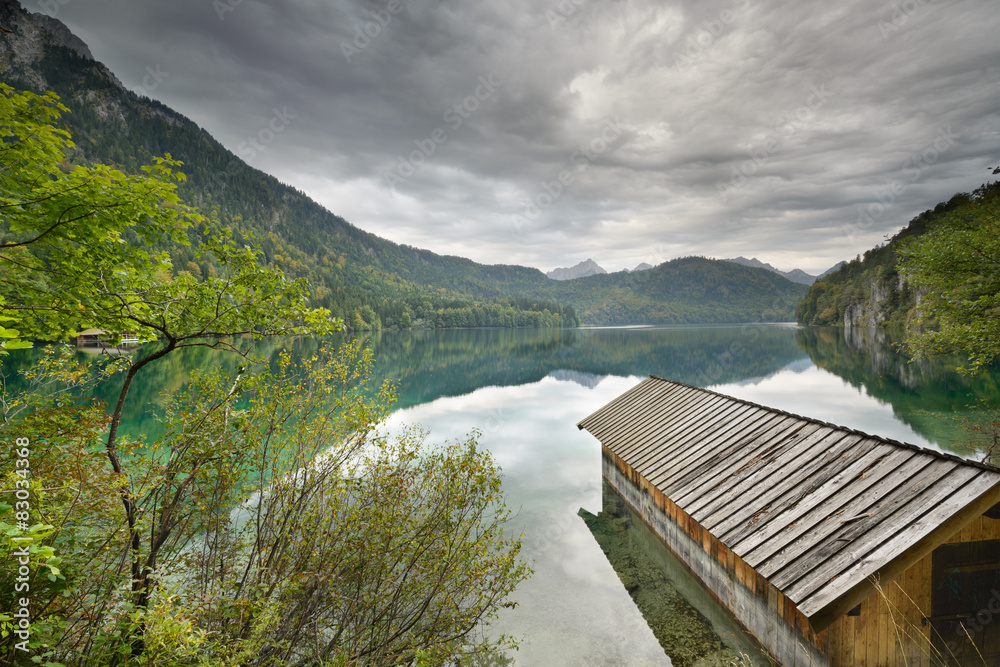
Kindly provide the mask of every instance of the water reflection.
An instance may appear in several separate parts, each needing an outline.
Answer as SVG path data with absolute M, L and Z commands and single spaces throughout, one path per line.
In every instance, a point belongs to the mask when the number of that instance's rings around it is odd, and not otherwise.
M 651 630 L 578 512 L 602 512 L 600 446 L 589 434 L 576 430 L 575 423 L 651 374 L 717 390 L 769 406 L 917 444 L 954 443 L 956 431 L 940 413 L 957 417 L 979 398 L 1000 406 L 1000 386 L 997 373 L 968 378 L 951 372 L 948 359 L 914 365 L 895 352 L 891 333 L 771 325 L 578 330 L 457 330 L 378 333 L 355 339 L 374 350 L 377 378 L 394 378 L 399 384 L 399 409 L 390 419 L 389 428 L 416 422 L 431 428 L 431 442 L 457 438 L 476 428 L 503 468 L 508 503 L 519 511 L 516 524 L 525 532 L 525 555 L 535 562 L 536 575 L 516 592 L 520 607 L 502 611 L 498 631 L 525 637 L 513 659 L 523 665 L 649 665 L 670 664 Z M 149 365 L 134 385 L 125 409 L 125 430 L 134 435 L 158 435 L 154 414 L 160 397 L 184 386 L 193 367 L 236 366 L 236 357 L 199 347 L 175 352 Z M 255 352 L 271 360 L 284 348 L 297 357 L 312 354 L 324 340 L 294 339 L 263 341 Z M 3 362 L 7 375 L 33 362 L 35 351 L 11 353 Z M 121 379 L 97 387 L 95 395 L 113 404 Z M 704 616 L 709 607 L 693 602 Z M 155 347 L 146 345 L 138 354 L 148 354 Z
M 458 438 L 474 428 L 484 429 L 480 443 L 491 451 L 504 470 L 504 492 L 508 503 L 517 513 L 513 527 L 524 533 L 524 556 L 532 561 L 536 574 L 515 591 L 516 609 L 502 609 L 494 634 L 504 633 L 522 638 L 520 649 L 512 655 L 517 665 L 670 665 L 661 647 L 577 512 L 582 507 L 597 513 L 602 508 L 600 447 L 592 437 L 574 426 L 579 419 L 637 382 L 638 378 L 605 377 L 595 388 L 547 377 L 533 383 L 510 387 L 485 387 L 462 396 L 444 398 L 398 411 L 390 418 L 389 429 L 398 429 L 408 423 L 421 423 L 431 429 L 430 442 Z
M 973 378 L 955 373 L 956 358 L 913 363 L 893 349 L 899 334 L 882 330 L 798 327 L 782 325 L 701 326 L 559 330 L 470 329 L 373 333 L 356 337 L 353 342 L 371 347 L 376 357 L 376 377 L 396 379 L 400 407 L 422 404 L 444 397 L 465 395 L 487 386 L 519 386 L 550 377 L 594 388 L 605 377 L 643 377 L 654 374 L 698 386 L 711 387 L 781 409 L 924 445 L 932 443 L 951 449 L 961 446 L 964 436 L 956 420 L 976 413 L 969 407 L 980 401 L 1000 406 L 1000 373 L 984 373 Z M 133 387 L 123 415 L 126 433 L 156 435 L 159 429 L 152 417 L 161 397 L 183 386 L 192 368 L 218 365 L 233 367 L 237 362 L 235 356 L 204 348 L 182 349 L 148 366 Z M 325 340 L 307 339 L 263 340 L 256 345 L 256 355 L 272 359 L 284 348 L 296 356 L 312 355 L 322 343 L 342 343 L 350 339 L 342 336 Z M 2 361 L 8 374 L 33 360 L 37 351 L 18 351 Z M 93 395 L 113 405 L 121 378 L 97 388 Z M 137 354 L 144 355 L 156 348 L 156 343 L 144 346 Z
M 1000 406 L 1000 373 L 996 369 L 973 376 L 957 374 L 954 370 L 963 360 L 957 357 L 943 357 L 928 361 L 913 361 L 897 351 L 897 347 L 903 336 L 902 332 L 859 328 L 847 330 L 830 327 L 797 329 L 796 340 L 815 365 L 841 379 L 849 386 L 878 403 L 891 407 L 892 418 L 913 430 L 921 441 L 914 444 L 934 443 L 943 449 L 967 453 L 968 434 L 963 427 L 963 420 L 976 418 L 983 405 Z M 896 431 L 887 420 L 883 419 L 873 425 Z M 888 437 L 899 437 L 887 432 L 872 430 L 876 434 Z
M 604 509 L 596 516 L 582 508 L 579 512 L 648 624 L 675 667 L 702 667 L 739 664 L 769 665 L 765 652 L 756 640 L 744 632 L 733 618 L 691 574 L 685 565 L 671 553 L 641 518 L 605 479 L 602 485 Z

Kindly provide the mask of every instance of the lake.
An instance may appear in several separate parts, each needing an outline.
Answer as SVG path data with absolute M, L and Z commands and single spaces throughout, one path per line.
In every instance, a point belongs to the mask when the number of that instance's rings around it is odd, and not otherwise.
M 772 325 L 704 326 L 525 330 L 489 329 L 389 332 L 361 337 L 375 351 L 377 376 L 397 378 L 399 403 L 387 427 L 418 423 L 431 429 L 430 441 L 459 438 L 475 428 L 503 468 L 508 505 L 518 510 L 514 525 L 525 533 L 524 556 L 534 562 L 535 575 L 515 592 L 516 609 L 504 610 L 494 631 L 522 637 L 520 649 L 510 656 L 510 665 L 671 665 L 657 637 L 667 642 L 674 665 L 721 664 L 741 652 L 754 656 L 755 647 L 645 529 L 618 506 L 601 483 L 600 444 L 575 424 L 650 374 L 700 386 L 775 408 L 929 448 L 963 451 L 961 420 L 975 418 L 977 400 L 1000 405 L 1000 374 L 963 377 L 949 370 L 957 360 L 911 363 L 894 350 L 892 335 L 881 332 Z M 182 387 L 189 369 L 210 363 L 229 363 L 207 350 L 188 350 L 155 363 L 129 398 L 126 431 L 155 433 L 150 408 L 162 392 Z M 283 344 L 303 355 L 319 345 L 314 340 L 264 342 L 261 351 L 271 355 Z M 115 388 L 109 385 L 98 392 L 108 401 Z

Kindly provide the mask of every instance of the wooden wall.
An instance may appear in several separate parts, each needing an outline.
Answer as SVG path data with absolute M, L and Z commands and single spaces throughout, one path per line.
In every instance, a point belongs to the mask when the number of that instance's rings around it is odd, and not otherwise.
M 829 664 L 828 640 L 827 631 L 816 634 L 794 604 L 758 573 L 618 457 L 604 448 L 603 475 L 622 497 L 645 521 L 668 547 L 751 635 L 758 639 L 771 657 L 784 667 L 824 667 Z
M 932 554 L 928 554 L 893 581 L 879 583 L 880 592 L 870 596 L 862 603 L 860 616 L 844 616 L 828 628 L 831 666 L 844 666 L 865 665 L 869 667 L 930 667 L 937 664 L 933 658 L 937 654 L 931 642 L 931 626 L 922 624 L 922 618 L 931 616 L 931 592 Z M 1000 520 L 979 516 L 946 543 L 956 543 L 1000 539 Z

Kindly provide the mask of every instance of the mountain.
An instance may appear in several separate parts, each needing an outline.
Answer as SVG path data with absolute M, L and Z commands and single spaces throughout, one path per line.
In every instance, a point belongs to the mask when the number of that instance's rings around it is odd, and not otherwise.
M 841 268 L 848 262 L 844 261 L 839 262 L 816 277 L 816 280 L 820 280 L 824 278 L 832 273 L 841 269 Z
M 620 325 L 636 323 L 710 323 L 764 321 L 789 321 L 793 319 L 795 306 L 808 290 L 807 286 L 795 283 L 775 273 L 759 268 L 741 266 L 730 262 L 699 257 L 674 259 L 646 271 L 612 273 L 554 282 L 549 293 L 553 300 L 573 305 L 582 322 L 603 325 Z
M 636 266 L 632 271 L 635 272 L 641 271 L 648 270 L 653 268 L 653 266 L 647 263 L 643 262 Z
M 897 269 L 897 250 L 902 242 L 921 235 L 932 229 L 943 215 L 974 200 L 968 193 L 958 193 L 949 200 L 919 214 L 886 243 L 871 249 L 849 262 L 842 262 L 838 267 L 816 281 L 797 308 L 796 317 L 799 324 L 838 325 L 849 327 L 904 327 L 912 320 L 919 297 Z M 1000 200 L 1000 182 L 985 185 L 975 192 L 976 201 L 982 203 Z
M 572 267 L 566 268 L 557 268 L 544 274 L 549 278 L 555 280 L 566 280 L 607 273 L 608 272 L 591 259 L 588 259 Z
M 781 275 L 794 282 L 806 285 L 811 285 L 817 278 L 799 269 L 794 269 L 788 272 L 782 271 L 767 263 L 762 262 L 754 258 L 750 259 L 740 256 L 740 257 L 722 260 L 746 266 L 765 269 Z
M 125 88 L 105 66 L 91 58 L 85 45 L 57 20 L 24 11 L 17 1 L 0 0 L 0 25 L 12 32 L 0 34 L 0 67 L 7 85 L 36 92 L 55 91 L 70 111 L 59 120 L 72 135 L 78 150 L 68 161 L 110 163 L 132 174 L 166 152 L 183 162 L 187 181 L 179 186 L 181 196 L 233 231 L 235 242 L 256 245 L 268 263 L 278 266 L 289 276 L 308 279 L 313 305 L 327 307 L 354 328 L 380 328 L 384 326 L 461 326 L 474 325 L 525 326 L 540 322 L 576 325 L 573 309 L 545 301 L 544 290 L 549 281 L 538 269 L 508 265 L 482 265 L 461 257 L 445 256 L 388 241 L 360 229 L 320 206 L 301 192 L 246 164 L 192 121 L 164 105 Z M 205 257 L 197 257 L 192 246 L 174 245 L 168 248 L 175 268 L 206 277 L 214 268 Z
M 281 268 L 289 276 L 308 280 L 312 304 L 328 308 L 354 329 L 377 329 L 385 327 L 560 326 L 670 322 L 729 322 L 791 319 L 795 309 L 786 300 L 791 283 L 764 271 L 698 258 L 683 258 L 640 272 L 597 273 L 586 277 L 554 281 L 537 269 L 513 265 L 487 265 L 392 242 L 356 227 L 308 198 L 305 194 L 246 164 L 191 120 L 160 103 L 125 88 L 106 67 L 92 58 L 86 45 L 57 20 L 28 13 L 14 0 L 0 0 L 0 45 L 0 67 L 7 85 L 36 92 L 55 91 L 70 110 L 59 121 L 72 135 L 78 149 L 67 158 L 69 163 L 102 162 L 132 173 L 166 153 L 183 162 L 187 180 L 178 187 L 180 196 L 232 231 L 235 242 L 255 245 L 268 263 Z M 194 247 L 175 244 L 161 248 L 170 254 L 175 269 L 206 277 L 216 268 L 205 258 L 195 254 Z

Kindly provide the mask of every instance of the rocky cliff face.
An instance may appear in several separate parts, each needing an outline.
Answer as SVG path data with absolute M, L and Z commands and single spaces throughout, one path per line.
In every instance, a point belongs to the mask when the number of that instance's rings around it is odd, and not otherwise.
M 859 327 L 877 327 L 885 321 L 888 309 L 888 302 L 892 288 L 892 284 L 887 284 L 883 281 L 873 280 L 868 285 L 868 294 L 863 300 L 853 303 L 846 308 L 844 314 L 844 328 Z
M 5 29 L 0 35 L 0 66 L 5 74 L 5 80 L 14 77 L 25 79 L 38 89 L 46 90 L 50 88 L 35 65 L 53 45 L 66 47 L 82 58 L 93 61 L 93 56 L 87 45 L 63 23 L 57 19 L 43 14 L 27 12 L 17 0 L 0 0 L 0 26 Z M 103 64 L 93 62 L 111 82 L 124 89 L 120 81 Z
M 903 292 L 908 288 L 904 275 L 899 275 L 894 279 L 876 280 L 868 280 L 866 294 L 864 298 L 847 306 L 844 312 L 844 328 L 865 327 L 873 328 L 881 326 L 894 314 L 902 298 Z M 920 295 L 916 294 L 918 304 Z

